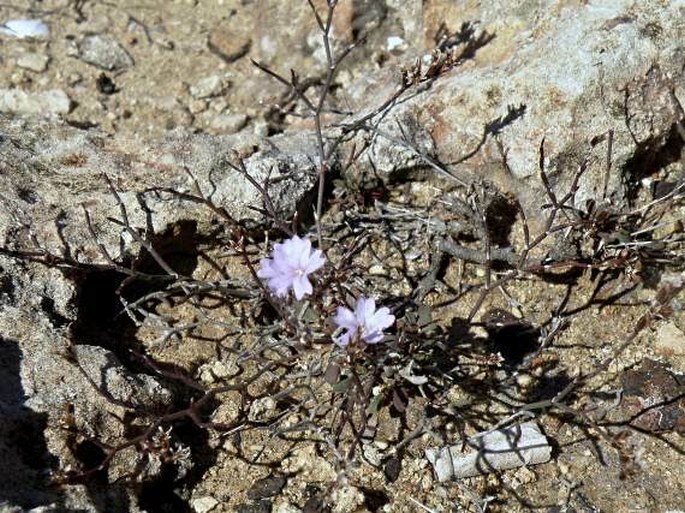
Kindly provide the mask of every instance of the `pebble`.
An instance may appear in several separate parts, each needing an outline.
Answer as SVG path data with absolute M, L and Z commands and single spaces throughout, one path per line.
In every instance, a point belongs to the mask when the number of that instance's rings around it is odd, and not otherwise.
M 655 432 L 674 431 L 681 434 L 685 434 L 685 375 L 674 372 L 665 364 L 649 359 L 643 359 L 640 367 L 627 370 L 620 379 L 623 387 L 623 397 L 620 406 L 624 416 L 631 419 L 630 425 L 646 431 Z
M 216 499 L 210 496 L 207 496 L 196 499 L 192 501 L 192 507 L 195 512 L 200 513 L 206 513 L 210 511 L 216 507 L 219 503 Z
M 383 455 L 377 448 L 369 444 L 363 445 L 363 452 L 364 456 L 368 462 L 377 467 L 381 465 Z
M 188 104 L 188 108 L 191 114 L 198 114 L 205 111 L 207 108 L 207 101 L 199 99 L 197 100 L 193 100 Z
M 0 26 L 0 33 L 15 37 L 22 39 L 26 38 L 45 39 L 49 38 L 50 32 L 48 26 L 40 20 L 24 19 L 16 19 L 14 20 L 9 20 Z
M 48 60 L 49 60 L 47 56 L 43 54 L 33 53 L 28 53 L 20 56 L 17 60 L 17 66 L 26 69 L 36 72 L 44 72 L 47 68 Z
M 242 113 L 240 114 L 221 114 L 213 117 L 210 123 L 210 128 L 217 133 L 226 134 L 233 134 L 238 132 L 247 125 L 248 117 Z
M 545 436 L 533 420 L 519 425 L 493 431 L 470 440 L 468 451 L 462 452 L 464 443 L 437 449 L 433 448 L 426 449 L 426 456 L 433 466 L 439 481 L 443 482 L 453 478 L 459 479 L 488 473 L 494 470 L 501 470 L 542 463 L 550 460 L 552 449 Z
M 401 37 L 395 36 L 391 36 L 387 38 L 387 48 L 389 52 L 401 52 L 407 50 L 407 45 L 405 41 Z
M 361 490 L 351 485 L 342 486 L 333 492 L 332 497 L 334 505 L 332 511 L 335 513 L 347 513 L 355 510 L 364 504 L 365 497 Z
M 265 478 L 257 480 L 247 492 L 248 499 L 257 500 L 272 497 L 278 494 L 285 485 L 286 483 L 286 478 L 281 476 L 269 476 Z
M 657 329 L 655 344 L 657 352 L 663 355 L 685 355 L 685 333 L 681 330 L 672 322 L 665 322 Z
M 63 90 L 56 89 L 35 93 L 29 93 L 20 89 L 0 89 L 0 112 L 4 112 L 20 114 L 66 114 L 70 111 L 71 101 L 67 95 Z
M 401 460 L 395 457 L 391 457 L 385 464 L 383 472 L 387 481 L 391 483 L 397 480 L 402 469 Z
M 273 509 L 271 501 L 264 500 L 251 504 L 241 504 L 236 507 L 235 513 L 271 513 Z
M 123 47 L 114 39 L 108 36 L 98 35 L 85 36 L 78 45 L 78 57 L 82 60 L 88 63 L 109 71 L 125 69 L 131 67 L 134 63 L 133 59 Z
M 218 96 L 226 89 L 227 85 L 223 78 L 219 75 L 211 75 L 200 80 L 189 87 L 189 92 L 192 97 L 196 99 L 201 99 L 216 96 Z
M 302 510 L 296 506 L 295 506 L 289 502 L 281 502 L 273 505 L 273 513 L 302 513 Z
M 235 34 L 235 32 L 226 27 L 222 26 L 212 31 L 209 36 L 207 43 L 208 48 L 226 62 L 230 63 L 244 56 L 249 50 L 251 46 L 251 38 Z
M 256 421 L 263 420 L 274 414 L 276 407 L 276 403 L 274 399 L 270 397 L 264 397 L 254 401 L 251 406 L 248 415 L 248 419 L 251 421 Z

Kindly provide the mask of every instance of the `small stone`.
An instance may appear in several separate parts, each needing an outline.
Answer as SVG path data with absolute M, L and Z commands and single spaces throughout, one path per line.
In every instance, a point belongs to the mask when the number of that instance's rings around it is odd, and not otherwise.
M 248 490 L 247 495 L 250 500 L 257 500 L 272 497 L 278 494 L 285 485 L 286 483 L 286 478 L 281 476 L 269 476 L 255 482 L 252 487 Z
M 401 461 L 395 457 L 390 457 L 386 462 L 384 468 L 384 475 L 389 483 L 395 482 L 398 478 L 401 471 Z
M 273 505 L 273 513 L 302 513 L 302 510 L 289 502 L 281 502 Z
M 368 462 L 377 467 L 381 464 L 382 458 L 382 454 L 377 448 L 370 444 L 363 445 L 363 452 L 364 456 Z
M 36 53 L 28 53 L 21 56 L 17 59 L 17 66 L 26 69 L 36 72 L 42 72 L 46 70 L 49 58 L 45 55 Z
M 220 361 L 216 361 L 212 366 L 212 371 L 216 377 L 222 379 L 227 377 L 240 371 L 238 365 L 233 361 L 227 364 L 227 363 Z
M 69 87 L 73 87 L 83 81 L 83 77 L 80 73 L 76 72 L 71 72 L 66 78 L 66 83 Z
M 198 513 L 207 513 L 216 507 L 219 503 L 216 499 L 210 496 L 194 499 L 192 503 L 193 510 Z
M 228 102 L 225 98 L 221 97 L 219 98 L 213 99 L 211 103 L 211 109 L 215 112 L 220 113 L 225 110 L 228 106 Z
M 401 52 L 407 49 L 407 45 L 403 38 L 396 36 L 391 36 L 387 38 L 387 50 L 392 53 L 395 52 Z
M 663 355 L 685 355 L 685 333 L 681 330 L 672 322 L 663 323 L 658 329 L 656 336 L 655 344 L 657 352 Z
M 233 134 L 238 132 L 246 126 L 248 119 L 246 115 L 241 113 L 242 114 L 221 114 L 213 117 L 210 123 L 210 128 L 215 132 L 223 134 Z
M 522 467 L 516 471 L 515 475 L 518 480 L 521 484 L 529 484 L 535 481 L 537 477 L 535 473 L 527 467 Z
M 193 114 L 198 114 L 205 111 L 207 108 L 207 102 L 204 100 L 199 99 L 201 100 L 193 100 L 189 103 L 188 108 L 192 115 Z
M 264 397 L 253 402 L 248 413 L 248 420 L 253 421 L 257 421 L 264 420 L 273 415 L 276 409 L 276 403 L 274 399 L 270 397 Z
M 216 75 L 212 75 L 202 79 L 189 87 L 189 92 L 192 97 L 196 99 L 202 99 L 221 95 L 223 93 L 227 86 L 226 82 L 223 77 Z
M 620 406 L 625 416 L 630 418 L 630 424 L 643 430 L 653 432 L 674 431 L 685 435 L 685 376 L 674 371 L 664 364 L 650 359 L 643 359 L 641 366 L 636 369 L 628 369 L 621 378 L 621 383 L 623 387 L 623 399 Z
M 480 474 L 486 474 L 495 470 L 501 470 L 542 463 L 550 460 L 552 450 L 545 436 L 533 420 L 519 425 L 493 431 L 478 437 L 472 437 L 468 444 L 450 446 L 437 449 L 432 447 L 426 450 L 426 456 L 433 466 L 439 481 L 443 482 L 453 478 L 457 479 L 476 476 Z M 470 448 L 466 453 L 462 452 L 463 445 Z
M 48 39 L 50 34 L 48 26 L 40 20 L 24 19 L 17 19 L 13 20 L 9 20 L 3 24 L 0 25 L 0 33 L 15 37 L 21 39 L 27 38 L 42 39 Z
M 345 513 L 355 511 L 364 504 L 365 497 L 362 491 L 355 487 L 350 485 L 346 485 L 336 489 L 332 495 L 334 505 L 332 509 L 333 513 Z
M 238 505 L 236 509 L 236 513 L 272 513 L 272 505 L 271 501 L 264 500 L 251 504 L 242 504 Z
M 97 35 L 85 36 L 82 41 L 78 44 L 78 57 L 82 60 L 88 63 L 109 71 L 125 69 L 131 67 L 134 63 L 133 59 L 123 47 L 114 39 L 108 36 Z
M 228 63 L 230 63 L 244 56 L 249 50 L 251 46 L 251 39 L 246 36 L 236 34 L 226 27 L 220 27 L 211 32 L 207 42 L 208 49 Z
M 20 114 L 66 114 L 70 111 L 71 101 L 64 91 L 57 89 L 36 93 L 28 93 L 20 89 L 0 89 L 0 112 L 6 112 Z

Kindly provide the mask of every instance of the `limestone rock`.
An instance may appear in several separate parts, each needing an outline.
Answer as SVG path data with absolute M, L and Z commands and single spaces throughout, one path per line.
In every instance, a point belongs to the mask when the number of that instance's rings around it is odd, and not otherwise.
M 54 89 L 42 92 L 31 93 L 18 89 L 0 89 L 0 112 L 27 115 L 66 114 L 70 111 L 71 102 L 66 93 L 60 89 Z
M 88 63 L 108 71 L 112 71 L 124 69 L 131 67 L 134 63 L 133 59 L 120 43 L 110 36 L 97 34 L 93 35 L 85 36 L 78 45 L 78 54 L 79 58 Z

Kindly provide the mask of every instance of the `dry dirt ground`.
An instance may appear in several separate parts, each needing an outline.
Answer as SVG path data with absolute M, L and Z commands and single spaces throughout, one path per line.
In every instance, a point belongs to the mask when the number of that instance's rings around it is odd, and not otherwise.
M 439 391 L 404 384 L 411 398 L 405 411 L 385 405 L 375 415 L 376 429 L 347 469 L 336 463 L 335 450 L 317 438 L 317 428 L 288 436 L 287 426 L 299 426 L 307 412 L 288 410 L 294 419 L 278 416 L 290 407 L 287 400 L 252 404 L 252 421 L 278 417 L 278 423 L 226 436 L 211 429 L 191 432 L 204 437 L 210 460 L 195 463 L 204 472 L 189 485 L 182 480 L 162 482 L 171 490 L 147 489 L 147 511 L 279 512 L 314 511 L 523 511 L 685 511 L 685 358 L 683 342 L 685 296 L 680 292 L 618 355 L 614 352 L 629 338 L 668 280 L 678 284 L 680 268 L 647 262 L 642 273 L 659 275 L 651 281 L 618 268 L 601 287 L 602 272 L 581 271 L 572 286 L 560 279 L 537 276 L 511 283 L 487 295 L 472 326 L 461 327 L 457 321 L 468 317 L 486 277 L 483 267 L 450 260 L 444 264 L 430 291 L 417 301 L 430 310 L 428 331 L 412 333 L 414 339 L 440 337 L 453 343 L 440 358 L 462 369 L 452 384 Z M 250 63 L 252 58 L 282 70 L 297 69 L 302 77 L 321 75 L 317 28 L 308 9 L 293 9 L 289 2 L 251 1 L 153 0 L 108 2 L 16 0 L 0 4 L 0 20 L 38 17 L 50 21 L 49 40 L 25 41 L 2 37 L 0 89 L 19 88 L 27 92 L 60 89 L 72 100 L 65 120 L 81 127 L 96 126 L 115 137 L 144 140 L 159 138 L 177 128 L 219 134 L 248 130 L 262 136 L 310 124 L 278 110 L 276 103 L 285 101 L 284 88 Z M 356 241 L 361 230 L 368 234 L 352 265 L 366 270 L 363 283 L 378 295 L 397 299 L 413 293 L 435 252 L 427 219 L 452 220 L 455 214 L 441 207 L 446 194 L 439 183 L 400 183 L 356 197 L 342 192 L 323 220 L 327 240 Z M 577 377 L 590 375 L 606 361 L 610 363 L 557 406 L 531 410 L 552 445 L 552 459 L 546 463 L 448 483 L 438 483 L 423 451 L 487 429 L 529 404 L 550 400 Z M 185 339 L 159 345 L 155 325 L 142 325 L 134 335 L 158 362 L 171 363 L 208 387 L 231 373 L 230 351 L 213 342 L 230 333 L 246 333 L 260 318 L 247 306 L 243 312 L 230 307 L 212 312 L 225 324 L 208 326 Z M 341 86 L 412 58 L 426 46 L 419 30 L 409 48 L 388 50 L 386 37 L 372 37 L 340 79 Z M 86 62 L 83 42 L 95 36 L 106 37 L 129 57 L 105 55 L 105 66 Z M 238 416 L 238 397 L 225 393 L 211 421 L 229 423 Z M 250 279 L 240 257 L 212 249 L 232 277 Z M 357 2 L 356 18 L 365 28 L 374 27 L 377 2 Z M 192 321 L 188 304 L 157 305 L 157 313 Z M 481 315 L 499 310 L 513 314 L 512 328 L 489 325 Z M 334 348 L 324 343 L 307 353 L 312 360 L 330 361 Z M 216 270 L 201 262 L 191 271 L 197 279 L 212 279 Z M 319 404 L 336 403 L 329 385 L 318 382 Z M 668 227 L 683 217 L 682 202 L 665 218 Z M 650 190 L 641 189 L 635 202 L 637 208 L 653 200 Z M 683 171 L 674 167 L 654 178 L 667 182 Z M 381 216 L 374 199 L 394 209 L 395 216 Z M 332 410 L 317 420 L 333 425 L 336 412 Z M 521 241 L 520 218 L 511 233 Z M 552 334 L 546 347 L 537 346 L 547 332 Z M 343 258 L 332 247 L 331 261 Z M 383 34 L 393 32 L 390 18 Z

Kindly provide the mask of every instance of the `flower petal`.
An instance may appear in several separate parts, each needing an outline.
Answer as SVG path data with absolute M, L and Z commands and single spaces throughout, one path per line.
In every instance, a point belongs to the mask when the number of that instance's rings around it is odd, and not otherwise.
M 350 331 L 356 331 L 358 327 L 357 319 L 352 311 L 345 307 L 339 306 L 334 320 L 335 324 L 340 328 L 344 328 Z
M 349 332 L 349 331 L 342 334 L 338 337 L 334 338 L 335 343 L 340 346 L 342 347 L 346 347 L 348 345 L 352 335 L 352 332 Z
M 292 280 L 286 276 L 278 275 L 268 280 L 268 286 L 271 291 L 277 296 L 282 297 L 287 295 L 289 289 L 292 285 Z
M 390 314 L 390 310 L 385 306 L 374 313 L 372 317 L 368 320 L 367 324 L 367 328 L 381 331 L 391 326 L 395 321 L 395 315 Z
M 359 325 L 362 326 L 366 326 L 369 318 L 372 316 L 375 310 L 375 300 L 372 298 L 359 297 L 355 310 L 355 314 Z
M 298 275 L 292 280 L 292 284 L 295 297 L 298 300 L 302 299 L 305 295 L 309 295 L 313 292 L 313 288 L 311 284 L 306 275 Z
M 305 267 L 305 272 L 308 274 L 313 273 L 324 265 L 326 261 L 326 259 L 321 250 L 315 250 L 309 257 Z
M 380 330 L 370 332 L 362 334 L 362 339 L 368 344 L 375 344 L 381 342 L 385 336 Z
M 257 276 L 261 278 L 270 278 L 276 275 L 277 273 L 273 266 L 273 260 L 269 258 L 262 258 L 260 261 L 260 268 L 257 272 Z

